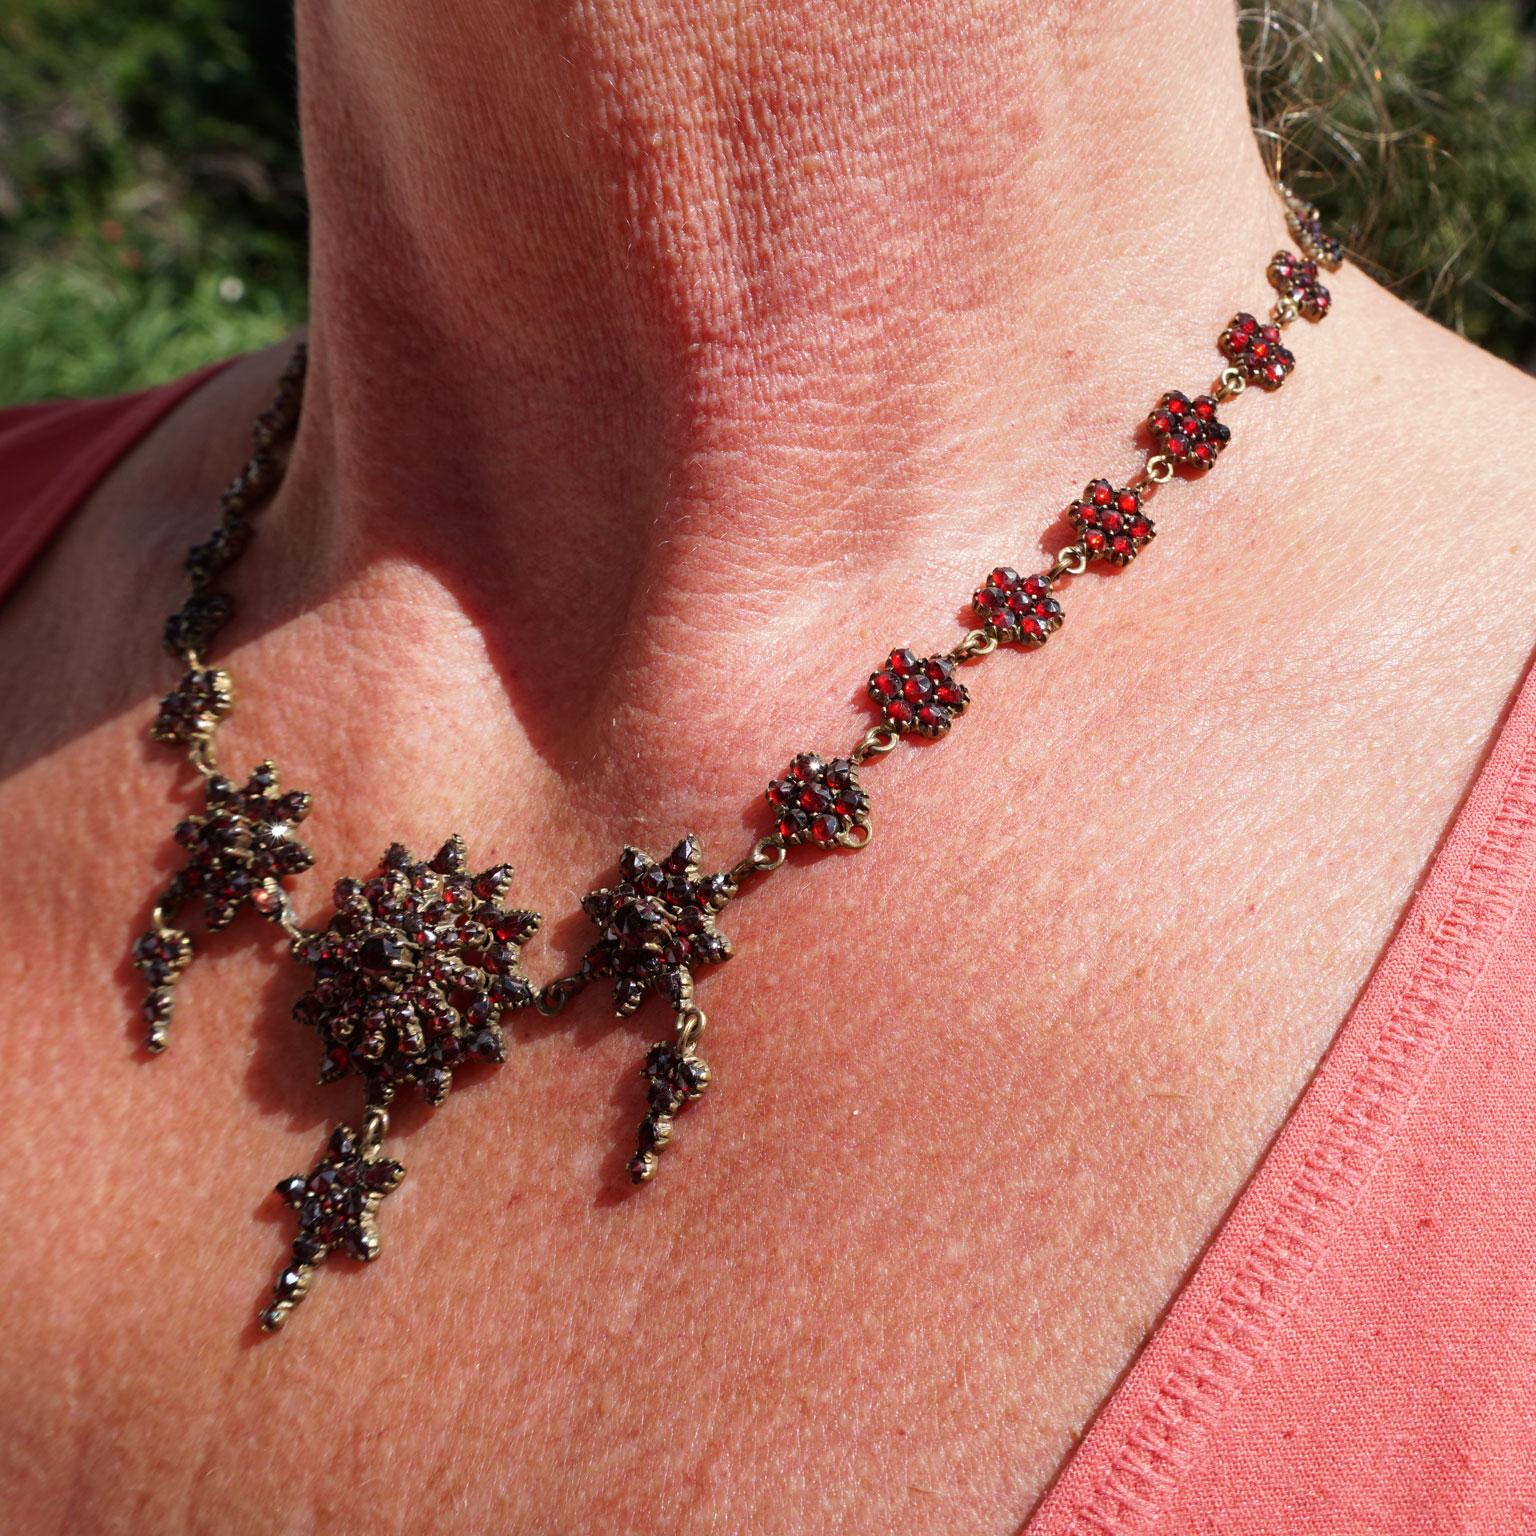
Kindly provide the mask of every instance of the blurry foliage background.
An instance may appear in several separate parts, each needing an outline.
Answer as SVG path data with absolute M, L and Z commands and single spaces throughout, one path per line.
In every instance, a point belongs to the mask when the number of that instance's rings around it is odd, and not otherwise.
M 0 403 L 133 389 L 280 337 L 304 318 L 305 211 L 295 127 L 289 7 L 278 0 L 0 0 Z M 1284 174 L 1320 203 L 1359 261 L 1413 302 L 1493 351 L 1532 367 L 1536 354 L 1536 0 L 1242 0 L 1239 6 L 1257 124 L 1267 143 L 1284 143 Z
M 1273 156 L 1278 146 L 1284 178 L 1316 201 L 1359 263 L 1407 300 L 1500 356 L 1536 369 L 1536 0 L 1273 0 L 1239 8 L 1255 122 Z
M 0 0 L 0 403 L 48 396 L 110 393 L 175 376 L 214 358 L 276 340 L 302 320 L 305 308 L 305 208 L 296 133 L 289 6 L 277 0 Z

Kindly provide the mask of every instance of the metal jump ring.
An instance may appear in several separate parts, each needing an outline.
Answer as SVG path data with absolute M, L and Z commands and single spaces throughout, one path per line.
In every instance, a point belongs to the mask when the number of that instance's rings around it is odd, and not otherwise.
M 901 734 L 888 725 L 879 724 L 870 728 L 853 750 L 851 755 L 854 762 L 862 763 L 872 756 L 885 754 L 893 750 L 899 742 Z
M 685 1054 L 691 1051 L 704 1029 L 708 1019 L 703 1011 L 695 1005 L 690 1004 L 677 1013 L 677 1048 Z

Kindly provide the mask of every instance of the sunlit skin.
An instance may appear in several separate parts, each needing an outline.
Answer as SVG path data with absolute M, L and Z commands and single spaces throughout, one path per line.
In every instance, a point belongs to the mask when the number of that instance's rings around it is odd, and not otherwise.
M 1525 486 L 1536 422 L 1533 384 L 1414 314 L 1348 266 L 1324 323 L 1290 328 L 1297 372 L 1277 394 L 1238 400 L 1219 465 L 1156 498 L 1157 537 L 1131 565 L 1072 582 L 1051 643 L 963 668 L 972 703 L 943 740 L 904 748 L 864 770 L 876 837 L 867 851 L 801 854 L 720 916 L 736 954 L 699 977 L 713 1081 L 643 1190 L 627 1185 L 644 1047 L 669 1027 L 655 997 L 621 1024 L 598 986 L 555 1021 L 513 1016 L 506 1065 L 462 1072 L 444 1108 L 402 1107 L 388 1149 L 410 1175 L 378 1212 L 379 1262 L 334 1257 L 279 1336 L 254 1328 L 294 1229 L 274 1181 L 316 1162 L 337 1122 L 358 1123 L 355 1084 L 314 1086 L 318 1042 L 287 1017 L 308 979 L 248 912 L 185 975 L 168 1053 L 144 1057 L 126 954 L 198 791 L 144 731 L 174 670 L 157 645 L 184 547 L 203 532 L 287 352 L 248 357 L 192 398 L 114 471 L 0 614 L 0 911 L 5 912 L 7 1340 L 0 1357 L 0 1496 L 15 1531 L 988 1532 L 1015 1531 L 1160 1315 L 1301 1090 L 1393 932 L 1536 646 L 1536 544 Z M 568 972 L 592 936 L 578 899 L 609 880 L 623 843 L 661 853 L 692 830 L 717 870 L 768 828 L 762 790 L 800 751 L 846 752 L 873 719 L 864 681 L 897 645 L 927 653 L 960 639 L 967 597 L 997 563 L 1039 570 L 1069 536 L 1059 513 L 1099 474 L 1120 485 L 1140 461 L 1134 429 L 1164 390 L 1207 388 L 1230 316 L 1268 304 L 1263 270 L 1286 230 L 1250 132 L 1227 3 L 944 3 L 301 0 L 298 47 L 314 226 L 312 380 L 291 474 L 233 582 L 240 610 L 221 651 L 239 690 L 220 748 L 232 774 L 266 758 L 314 798 L 298 912 L 322 920 L 334 879 L 462 832 L 474 867 L 514 863 L 513 901 L 546 914 L 522 960 L 538 979 Z

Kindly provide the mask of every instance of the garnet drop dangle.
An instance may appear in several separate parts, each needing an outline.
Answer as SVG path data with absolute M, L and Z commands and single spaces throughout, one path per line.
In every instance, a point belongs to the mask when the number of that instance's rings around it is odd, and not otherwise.
M 297 1174 L 281 1182 L 275 1191 L 299 1214 L 300 1232 L 293 1245 L 291 1262 L 275 1282 L 273 1299 L 260 1315 L 261 1328 L 269 1333 L 277 1330 L 308 1290 L 313 1270 L 338 1248 L 367 1263 L 378 1257 L 379 1243 L 373 1216 L 380 1201 L 396 1187 L 406 1172 L 402 1165 L 379 1154 L 388 1114 L 381 1108 L 370 1106 L 361 1138 L 350 1126 L 340 1126 L 333 1132 L 325 1155 L 309 1174 Z
M 736 871 L 702 875 L 699 841 L 689 833 L 659 862 L 635 847 L 625 847 L 619 861 L 619 882 L 586 895 L 582 906 L 601 932 L 571 984 L 611 977 L 615 1011 L 621 1018 L 635 1011 L 649 990 L 661 993 L 676 1016 L 676 1041 L 656 1044 L 648 1053 L 640 1073 L 647 1083 L 647 1113 L 639 1129 L 637 1150 L 627 1169 L 632 1182 L 643 1183 L 655 1176 L 658 1152 L 671 1138 L 673 1117 L 685 1103 L 702 1095 L 709 1082 L 709 1069 L 694 1049 L 706 1017 L 694 1003 L 693 966 L 725 961 L 733 955 L 729 939 L 717 928 L 715 917 L 740 888 Z

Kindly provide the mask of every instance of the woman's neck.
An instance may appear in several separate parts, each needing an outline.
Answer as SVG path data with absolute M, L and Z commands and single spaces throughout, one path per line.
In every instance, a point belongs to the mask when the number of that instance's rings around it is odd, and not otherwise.
M 364 10 L 316 0 L 298 9 L 302 104 L 313 209 L 313 374 L 293 484 L 325 513 L 323 552 L 345 565 L 393 554 L 450 573 L 485 612 L 511 589 L 560 628 L 525 636 L 584 684 L 614 663 L 613 638 L 658 614 L 704 611 L 725 626 L 793 585 L 846 580 L 850 552 L 883 563 L 991 529 L 1035 529 L 1090 475 L 1134 468 L 1131 431 L 1161 387 L 1203 381 L 1213 370 L 1212 334 L 1230 310 L 1258 302 L 1253 283 L 1284 229 L 1249 129 L 1232 12 L 1227 0 L 1057 4 L 689 0 L 434 0 L 382 0 Z M 572 602 L 601 636 L 571 641 Z

